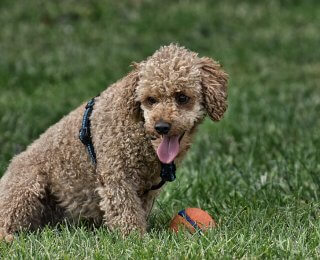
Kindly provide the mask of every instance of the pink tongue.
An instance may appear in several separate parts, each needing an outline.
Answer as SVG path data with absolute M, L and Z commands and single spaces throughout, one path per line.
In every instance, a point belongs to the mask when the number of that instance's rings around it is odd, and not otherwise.
M 167 136 L 163 136 L 162 142 L 160 144 L 157 150 L 157 154 L 160 161 L 163 163 L 169 164 L 170 163 L 174 160 L 179 152 L 179 136 L 173 136 L 169 137 Z

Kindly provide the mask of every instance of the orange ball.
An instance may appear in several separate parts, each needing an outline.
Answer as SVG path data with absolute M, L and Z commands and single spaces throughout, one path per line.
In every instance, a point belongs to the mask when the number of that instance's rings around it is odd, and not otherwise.
M 181 228 L 185 228 L 192 233 L 197 232 L 201 232 L 216 226 L 216 223 L 212 217 L 205 211 L 198 208 L 188 208 L 180 211 L 172 220 L 170 224 L 170 229 L 176 232 Z

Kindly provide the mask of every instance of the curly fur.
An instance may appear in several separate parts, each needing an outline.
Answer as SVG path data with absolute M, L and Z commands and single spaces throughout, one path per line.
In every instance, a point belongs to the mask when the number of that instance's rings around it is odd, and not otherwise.
M 227 76 L 216 62 L 209 58 L 199 58 L 197 54 L 179 46 L 172 44 L 161 48 L 145 61 L 135 64 L 132 72 L 106 89 L 96 99 L 94 109 L 90 118 L 92 139 L 97 156 L 96 168 L 91 162 L 85 147 L 79 140 L 78 136 L 85 105 L 80 106 L 51 127 L 35 141 L 22 153 L 14 157 L 6 172 L 0 182 L 0 238 L 10 241 L 14 232 L 27 229 L 35 229 L 49 223 L 56 223 L 64 219 L 77 221 L 83 218 L 97 224 L 104 224 L 111 230 L 118 229 L 125 235 L 134 229 L 144 233 L 147 227 L 147 219 L 155 197 L 160 191 L 144 192 L 160 181 L 160 162 L 155 151 L 161 142 L 161 138 L 154 128 L 155 123 L 161 119 L 172 125 L 169 135 L 183 135 L 180 145 L 180 151 L 175 161 L 180 161 L 189 147 L 196 127 L 207 114 L 214 120 L 220 120 L 227 107 L 227 95 L 226 90 Z M 177 105 L 175 98 L 176 93 L 183 93 L 191 99 L 187 105 Z M 148 97 L 153 97 L 157 102 L 153 104 L 148 103 Z

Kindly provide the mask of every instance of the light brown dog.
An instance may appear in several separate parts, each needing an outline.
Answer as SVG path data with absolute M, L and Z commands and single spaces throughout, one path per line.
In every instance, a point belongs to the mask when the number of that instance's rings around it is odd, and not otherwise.
M 83 218 L 98 224 L 102 223 L 112 230 L 118 229 L 125 235 L 134 229 L 144 233 L 147 226 L 147 218 L 158 191 L 147 191 L 160 181 L 160 162 L 166 163 L 179 162 L 188 150 L 196 127 L 204 118 L 207 113 L 213 121 L 217 121 L 221 119 L 227 107 L 227 75 L 215 61 L 207 57 L 201 58 L 195 53 L 172 44 L 161 48 L 145 61 L 134 64 L 134 69 L 127 76 L 110 86 L 97 97 L 90 117 L 92 142 L 96 153 L 97 165 L 93 164 L 84 145 L 79 141 L 79 133 L 85 108 L 83 104 L 52 126 L 23 152 L 14 158 L 0 182 L 0 239 L 12 240 L 14 232 L 27 229 L 32 230 L 49 223 L 56 223 L 64 219 L 77 221 Z

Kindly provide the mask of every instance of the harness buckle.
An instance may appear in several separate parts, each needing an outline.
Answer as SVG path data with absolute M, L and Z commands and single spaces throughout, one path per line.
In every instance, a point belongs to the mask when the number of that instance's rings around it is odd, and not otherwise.
M 174 163 L 173 162 L 169 164 L 162 164 L 160 176 L 162 180 L 170 182 L 174 181 L 176 178 L 175 171 L 176 173 L 176 167 Z
M 84 145 L 86 145 L 90 142 L 90 138 L 88 128 L 86 127 L 82 127 L 79 132 L 79 138 Z

